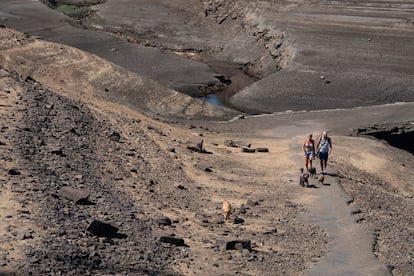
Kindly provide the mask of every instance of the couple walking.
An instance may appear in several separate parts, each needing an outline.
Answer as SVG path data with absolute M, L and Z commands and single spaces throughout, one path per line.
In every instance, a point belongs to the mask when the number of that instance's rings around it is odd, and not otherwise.
M 331 139 L 328 135 L 326 130 L 325 132 L 324 130 L 315 147 L 315 142 L 312 138 L 312 134 L 310 133 L 306 135 L 306 138 L 302 146 L 302 150 L 304 154 L 305 160 L 305 166 L 308 172 L 312 165 L 312 160 L 317 156 L 319 157 L 320 161 L 321 170 L 321 174 L 326 174 L 326 169 L 328 157 L 332 150 L 332 144 Z

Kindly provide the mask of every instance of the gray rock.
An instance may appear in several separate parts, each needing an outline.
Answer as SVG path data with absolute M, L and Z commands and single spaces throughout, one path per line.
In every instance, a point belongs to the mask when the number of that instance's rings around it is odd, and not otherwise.
M 180 238 L 173 237 L 169 236 L 162 236 L 159 241 L 163 243 L 167 243 L 176 245 L 177 246 L 185 246 L 184 239 Z
M 241 152 L 248 153 L 252 153 L 256 152 L 256 149 L 254 149 L 246 147 L 242 147 L 241 150 Z
M 244 219 L 237 217 L 235 219 L 234 217 L 233 224 L 241 224 L 245 222 Z
M 111 140 L 117 142 L 119 142 L 121 137 L 120 138 L 120 134 L 116 131 L 114 131 L 107 137 Z
M 73 201 L 79 204 L 85 203 L 87 202 L 90 195 L 88 192 L 82 190 L 76 189 L 69 187 L 64 187 L 58 191 L 58 193 L 60 196 L 72 201 Z
M 170 226 L 172 223 L 171 219 L 167 217 L 161 217 L 163 218 L 156 219 L 156 222 L 160 225 L 166 226 Z
M 88 231 L 94 235 L 101 237 L 112 237 L 116 236 L 119 229 L 120 228 L 115 227 L 110 224 L 95 220 L 88 226 L 87 231 Z
M 251 147 L 251 143 L 250 143 L 243 141 L 226 140 L 225 139 L 224 143 L 226 146 L 231 147 L 243 148 L 244 147 L 249 148 Z
M 18 169 L 14 168 L 13 168 L 9 170 L 8 173 L 10 175 L 20 175 L 21 173 Z
M 264 153 L 267 152 L 265 153 L 269 152 L 269 149 L 264 147 L 258 147 L 260 148 L 256 148 L 256 152 L 262 152 Z
M 249 199 L 246 204 L 246 205 L 251 206 L 256 206 L 260 204 L 256 201 L 252 201 L 254 200 Z
M 187 144 L 188 144 L 187 147 L 189 149 L 196 152 L 200 152 L 200 153 L 204 151 L 203 146 L 203 140 L 201 139 L 193 139 L 195 140 L 188 141 Z
M 249 240 L 231 240 L 233 241 L 228 241 L 227 240 L 225 249 L 228 250 L 239 250 L 246 249 L 250 251 L 251 251 L 251 241 Z
M 24 232 L 24 234 L 23 232 L 19 238 L 20 240 L 33 239 L 33 236 L 31 232 Z
M 54 147 L 50 147 L 49 150 L 50 153 L 53 154 L 64 157 L 66 155 L 63 153 L 63 149 L 60 147 L 56 146 Z

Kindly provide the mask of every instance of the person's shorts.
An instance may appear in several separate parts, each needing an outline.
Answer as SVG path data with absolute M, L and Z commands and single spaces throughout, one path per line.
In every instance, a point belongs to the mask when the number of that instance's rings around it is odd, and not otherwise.
M 319 152 L 319 156 L 318 154 L 320 160 L 328 160 L 328 152 Z
M 312 151 L 308 152 L 305 152 L 304 156 L 305 154 L 305 157 L 310 158 L 308 157 L 313 157 L 314 156 L 314 152 Z

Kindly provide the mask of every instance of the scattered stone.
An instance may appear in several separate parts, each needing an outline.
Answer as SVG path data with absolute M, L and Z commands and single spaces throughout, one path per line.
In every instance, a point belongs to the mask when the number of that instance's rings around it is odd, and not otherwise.
M 204 152 L 203 145 L 203 140 L 201 139 L 196 139 L 198 140 L 193 140 L 186 143 L 190 145 L 188 145 L 187 148 L 193 151 L 201 153 Z
M 36 80 L 32 77 L 29 75 L 28 75 L 25 80 L 27 82 L 36 82 Z
M 204 169 L 206 170 L 204 171 L 209 172 L 213 172 L 212 168 L 210 167 L 208 167 Z
M 269 152 L 269 149 L 264 147 L 258 147 L 260 148 L 256 148 L 256 152 L 260 152 L 265 153 Z
M 245 222 L 244 219 L 237 217 L 235 219 L 234 217 L 233 224 L 241 224 Z
M 363 212 L 359 209 L 353 209 L 349 212 L 354 215 L 355 214 L 359 214 Z
M 21 173 L 18 169 L 14 168 L 13 168 L 9 170 L 8 173 L 10 175 L 20 175 Z
M 88 202 L 88 199 L 90 195 L 88 192 L 82 190 L 76 189 L 69 187 L 64 187 L 58 191 L 58 194 L 63 197 L 67 199 L 75 202 L 78 204 L 80 204 Z
M 231 147 L 242 148 L 244 147 L 249 148 L 251 147 L 251 143 L 246 142 L 242 141 L 225 140 L 224 143 L 226 146 Z
M 346 204 L 349 205 L 354 202 L 354 198 L 352 196 L 348 195 L 346 197 Z
M 218 24 L 222 24 L 229 16 L 229 14 L 226 14 L 225 16 L 221 18 L 218 22 Z
M 242 147 L 241 150 L 241 152 L 248 153 L 255 153 L 256 151 L 256 149 L 246 147 Z
M 106 237 L 102 242 L 106 244 L 115 245 L 115 241 L 112 239 L 108 237 Z
M 267 235 L 272 234 L 276 234 L 277 233 L 277 229 L 275 227 L 274 229 L 270 229 L 270 230 L 264 232 L 263 234 Z
M 186 190 L 185 186 L 184 186 L 180 184 L 176 187 L 181 190 Z
M 228 250 L 239 250 L 246 249 L 250 251 L 251 251 L 251 241 L 249 240 L 234 240 L 226 242 L 226 246 L 225 249 Z
M 65 157 L 65 156 L 61 147 L 51 147 L 49 150 L 51 154 L 59 155 L 60 156 Z
M 241 205 L 239 209 L 239 214 L 245 214 L 247 211 L 247 209 L 244 204 L 241 204 Z
M 168 226 L 172 225 L 172 222 L 170 218 L 166 217 L 161 217 L 163 218 L 156 219 L 156 221 L 159 225 Z
M 17 213 L 20 214 L 30 214 L 30 211 L 28 210 L 17 210 Z
M 254 201 L 250 199 L 248 199 L 248 202 L 247 200 L 246 205 L 251 206 L 256 206 L 260 204 L 256 201 Z
M 21 240 L 32 239 L 33 239 L 33 236 L 31 232 L 26 232 L 22 233 L 19 239 Z
M 163 136 L 165 136 L 167 135 L 163 133 L 163 131 L 158 128 L 151 125 L 149 125 L 146 127 L 150 130 L 152 130 L 159 134 Z
M 167 243 L 172 244 L 178 246 L 185 246 L 184 239 L 180 238 L 173 237 L 169 236 L 162 236 L 159 241 L 163 243 Z
M 87 231 L 88 231 L 94 235 L 98 236 L 99 237 L 116 237 L 118 230 L 120 229 L 110 224 L 95 220 L 88 226 Z
M 107 137 L 111 140 L 117 142 L 119 142 L 121 137 L 120 138 L 120 134 L 116 131 L 114 131 Z

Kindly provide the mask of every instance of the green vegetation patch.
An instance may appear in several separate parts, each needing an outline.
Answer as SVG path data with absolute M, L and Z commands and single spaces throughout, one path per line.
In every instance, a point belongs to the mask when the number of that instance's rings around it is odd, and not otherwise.
M 81 7 L 73 5 L 62 4 L 58 4 L 55 8 L 57 11 L 61 12 L 70 17 L 81 18 L 87 16 L 89 13 L 88 9 L 84 8 L 86 7 Z
M 70 17 L 79 19 L 87 16 L 92 14 L 93 11 L 89 8 L 90 6 L 105 2 L 105 0 L 40 0 L 44 3 L 50 7 Z

